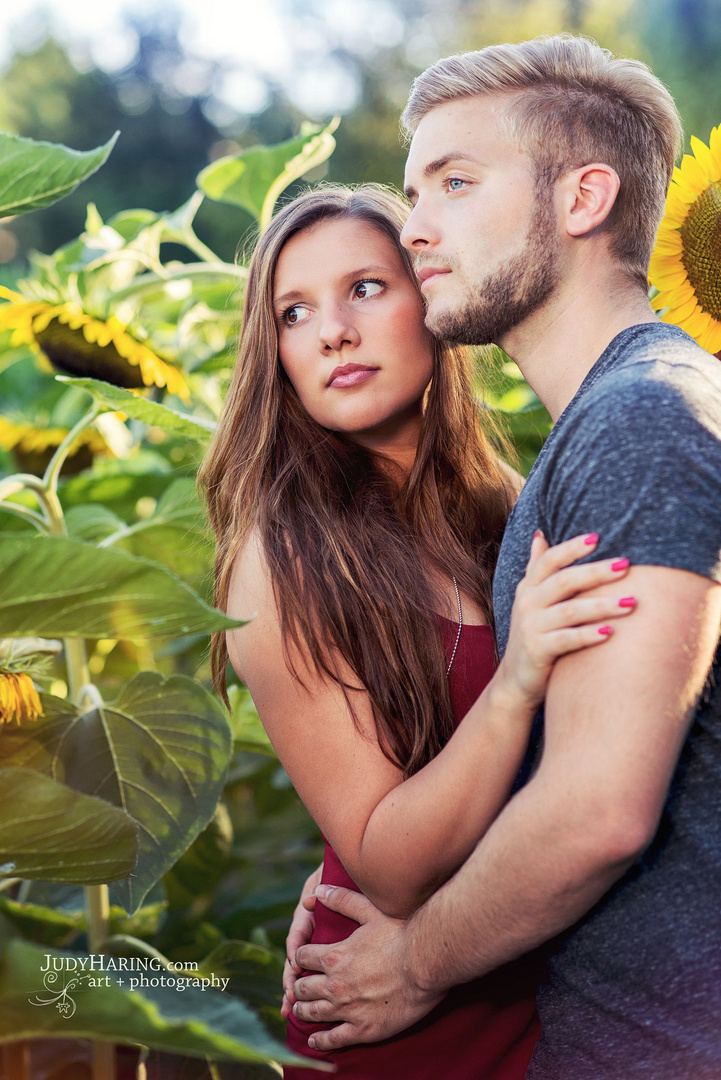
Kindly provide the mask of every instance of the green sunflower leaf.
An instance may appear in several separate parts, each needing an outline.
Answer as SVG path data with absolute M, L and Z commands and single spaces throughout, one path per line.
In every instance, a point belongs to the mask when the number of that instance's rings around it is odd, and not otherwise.
M 187 585 L 161 565 L 117 549 L 105 549 L 64 537 L 37 536 L 32 538 L 0 534 L 0 637 L 31 636 L 51 637 L 128 638 L 208 633 L 243 625 L 242 621 L 232 619 L 208 605 Z
M 333 134 L 339 123 L 337 116 L 323 130 L 318 128 L 276 145 L 253 147 L 238 155 L 221 158 L 204 169 L 197 178 L 198 187 L 213 200 L 240 206 L 258 219 L 263 228 L 269 221 L 276 201 L 286 187 L 328 159 L 336 148 Z
M 100 884 L 128 876 L 134 870 L 138 848 L 137 824 L 125 811 L 89 794 L 81 793 L 30 767 L 0 768 L 0 877 L 14 877 L 86 884 Z M 18 729 L 8 729 L 7 734 L 31 740 L 36 730 L 34 723 Z
M 162 428 L 176 435 L 192 438 L 197 441 L 207 442 L 216 427 L 212 421 L 182 413 L 159 403 L 138 396 L 118 386 L 94 378 L 80 378 L 56 375 L 58 381 L 86 390 L 99 402 L 114 411 L 121 410 L 128 416 L 144 423 Z
M 137 864 L 122 875 L 128 879 L 111 886 L 111 897 L 133 915 L 151 888 L 169 870 L 212 819 L 220 797 L 230 758 L 232 742 L 228 720 L 220 703 L 196 681 L 180 674 L 166 678 L 154 672 L 140 672 L 125 685 L 115 702 L 83 708 L 48 694 L 41 694 L 44 715 L 32 724 L 4 731 L 0 746 L 0 763 L 43 772 L 73 789 L 125 810 L 140 826 Z
M 331 1066 L 295 1056 L 267 1033 L 257 1015 L 240 1000 L 217 989 L 189 986 L 179 993 L 176 982 L 179 973 L 162 970 L 126 971 L 119 975 L 110 970 L 89 969 L 88 954 L 52 951 L 18 939 L 7 941 L 0 958 L 0 1043 L 37 1037 L 90 1038 L 131 1045 L 142 1045 L 160 1051 L 222 1061 L 296 1063 L 330 1072 Z M 130 977 L 157 983 L 131 987 Z M 48 956 L 62 969 L 56 973 L 49 966 Z M 77 962 L 77 974 L 68 970 L 72 958 Z M 80 961 L 84 961 L 87 970 L 82 971 Z
M 21 214 L 48 206 L 69 194 L 81 183 L 101 167 L 111 152 L 119 133 L 115 133 L 107 143 L 91 151 L 81 152 L 70 149 L 61 144 L 35 141 L 0 131 L 0 218 Z

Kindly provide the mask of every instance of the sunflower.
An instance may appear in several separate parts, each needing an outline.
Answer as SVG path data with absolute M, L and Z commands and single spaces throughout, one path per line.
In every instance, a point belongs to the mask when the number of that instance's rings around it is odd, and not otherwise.
M 26 720 L 36 720 L 43 712 L 41 702 L 30 675 L 25 672 L 8 670 L 0 667 L 0 723 L 11 723 L 14 719 L 19 724 Z
M 660 226 L 649 270 L 649 281 L 659 292 L 650 302 L 656 311 L 667 308 L 661 319 L 684 329 L 704 348 L 713 353 L 721 352 L 721 126 L 712 129 L 708 147 L 695 137 L 690 138 L 693 154 L 684 155 L 681 166 L 675 169 L 668 193 L 665 216 Z
M 40 350 L 53 366 L 72 376 L 100 378 L 130 390 L 153 386 L 163 386 L 187 402 L 190 398 L 188 388 L 179 370 L 161 359 L 155 352 L 128 333 L 126 328 L 114 315 L 102 320 L 89 316 L 81 307 L 70 301 L 57 304 L 29 299 L 0 285 L 0 296 L 10 302 L 0 307 L 0 331 L 11 331 L 11 346 L 26 344 Z
M 17 423 L 0 415 L 0 449 L 8 452 L 13 451 L 19 460 L 23 471 L 42 475 L 54 451 L 68 434 L 68 429 L 59 427 L 39 427 L 29 422 Z M 95 455 L 112 455 L 112 449 L 101 432 L 92 428 L 79 433 L 71 448 L 61 473 L 75 473 L 90 466 Z

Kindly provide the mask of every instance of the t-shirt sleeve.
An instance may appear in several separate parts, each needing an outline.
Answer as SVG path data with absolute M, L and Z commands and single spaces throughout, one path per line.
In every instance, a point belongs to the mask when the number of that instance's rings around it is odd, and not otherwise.
M 587 395 L 572 422 L 559 432 L 558 452 L 541 500 L 542 527 L 550 543 L 555 544 L 585 532 L 597 532 L 601 538 L 589 560 L 627 556 L 633 564 L 666 566 L 691 571 L 721 583 L 721 379 L 710 381 L 695 373 L 688 380 L 640 377 L 632 374 L 606 380 Z

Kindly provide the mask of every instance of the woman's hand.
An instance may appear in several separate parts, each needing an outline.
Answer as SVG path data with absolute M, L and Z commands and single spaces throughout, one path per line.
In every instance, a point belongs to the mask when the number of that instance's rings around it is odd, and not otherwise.
M 542 533 L 537 530 L 533 538 L 526 574 L 516 588 L 506 651 L 495 676 L 518 711 L 534 711 L 542 704 L 553 664 L 560 657 L 570 652 L 602 644 L 614 633 L 609 620 L 629 615 L 636 607 L 636 598 L 624 596 L 621 588 L 616 596 L 583 597 L 585 593 L 601 585 L 624 579 L 630 562 L 623 558 L 609 559 L 577 566 L 570 565 L 595 549 L 598 542 L 597 534 L 583 535 L 550 548 Z
M 288 1018 L 296 999 L 293 992 L 295 983 L 302 969 L 297 964 L 295 958 L 297 950 L 302 946 L 310 943 L 315 924 L 314 911 L 316 900 L 314 893 L 321 880 L 323 865 L 322 862 L 307 879 L 303 887 L 299 901 L 294 911 L 290 928 L 286 940 L 286 958 L 282 980 L 284 993 L 281 1009 L 281 1014 L 284 1019 Z

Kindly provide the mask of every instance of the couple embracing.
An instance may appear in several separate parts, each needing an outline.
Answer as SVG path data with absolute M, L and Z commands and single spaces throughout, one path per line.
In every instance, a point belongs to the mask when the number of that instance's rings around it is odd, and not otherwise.
M 216 605 L 251 622 L 213 641 L 213 675 L 222 695 L 227 659 L 247 686 L 280 759 L 327 841 L 323 864 L 307 882 L 289 934 L 284 1006 L 291 1048 L 334 1065 L 344 1080 L 633 1080 L 698 1080 L 721 1077 L 721 699 L 716 662 L 721 608 L 721 368 L 681 330 L 657 319 L 647 301 L 647 266 L 682 138 L 672 97 L 643 64 L 614 57 L 588 40 L 564 35 L 489 48 L 439 61 L 415 80 L 402 120 L 411 139 L 406 170 L 408 204 L 379 186 L 322 187 L 284 205 L 260 238 L 250 268 L 239 357 L 218 432 L 199 474 L 217 539 Z M 470 345 L 494 342 L 511 355 L 555 422 L 526 484 L 498 456 L 503 440 L 474 400 Z M 317 1072 L 288 1067 L 287 1080 L 307 1080 Z

